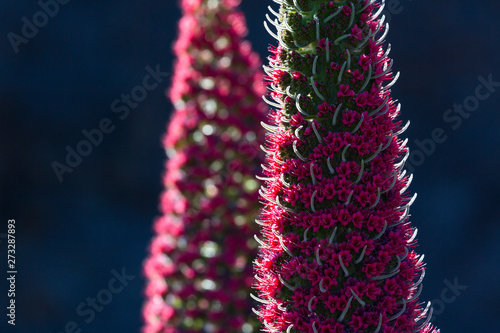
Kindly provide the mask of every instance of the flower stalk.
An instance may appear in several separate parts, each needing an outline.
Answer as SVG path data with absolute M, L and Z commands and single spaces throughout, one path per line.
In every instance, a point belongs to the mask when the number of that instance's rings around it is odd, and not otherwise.
M 154 235 L 144 269 L 147 280 L 145 295 L 147 299 L 143 309 L 144 333 L 171 332 L 250 332 L 258 330 L 258 321 L 250 316 L 252 304 L 249 298 L 253 275 L 251 262 L 256 255 L 257 245 L 252 237 L 257 228 L 253 220 L 258 213 L 258 185 L 253 176 L 257 171 L 262 160 L 258 142 L 262 130 L 259 124 L 267 109 L 261 98 L 264 91 L 259 58 L 248 42 L 243 40 L 246 30 L 244 16 L 237 10 L 238 0 L 182 0 L 181 4 L 183 16 L 179 24 L 179 36 L 174 46 L 177 59 L 169 96 L 175 109 L 163 143 L 168 156 L 163 182 L 165 187 L 160 206 L 162 214 L 154 223 Z
M 387 57 L 391 47 L 384 44 L 389 27 L 380 16 L 384 6 L 380 1 L 356 0 L 351 1 L 305 0 L 273 0 L 280 5 L 279 11 L 272 10 L 265 27 L 279 44 L 271 49 L 270 64 L 265 69 L 269 83 L 268 101 L 275 109 L 269 118 L 264 174 L 267 179 L 259 194 L 265 203 L 259 222 L 261 226 L 259 255 L 255 263 L 257 300 L 262 304 L 255 310 L 266 332 L 308 332 L 312 333 L 343 332 L 422 332 L 438 332 L 429 322 L 432 312 L 431 306 L 418 303 L 425 269 L 422 256 L 412 250 L 416 245 L 416 229 L 408 220 L 410 207 L 414 200 L 406 191 L 412 178 L 402 169 L 409 154 L 406 142 L 399 138 L 406 128 L 397 118 L 401 108 L 391 97 L 390 89 L 397 79 L 392 70 L 393 61 Z

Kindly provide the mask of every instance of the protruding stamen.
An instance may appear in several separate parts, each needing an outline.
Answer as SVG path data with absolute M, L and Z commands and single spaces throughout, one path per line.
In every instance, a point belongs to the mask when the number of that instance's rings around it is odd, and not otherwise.
M 294 325 L 292 324 L 288 326 L 286 333 L 291 333 L 291 329 L 292 329 Z
M 406 206 L 411 207 L 412 203 L 413 204 L 417 197 L 417 193 L 414 193 L 414 194 L 407 204 L 406 205 Z
M 262 247 L 266 247 L 266 244 L 258 238 L 256 234 L 254 234 L 254 238 Z
M 322 263 L 319 256 L 319 246 L 316 250 L 315 255 L 316 253 L 316 260 L 319 266 L 322 266 Z
M 279 109 L 282 108 L 282 105 L 279 104 L 271 101 L 267 99 L 265 95 L 263 95 L 262 98 L 268 105 L 273 106 Z
M 407 248 L 405 245 L 405 253 L 401 258 L 401 260 L 404 260 L 407 256 L 409 252 L 408 246 Z
M 357 125 L 351 132 L 351 134 L 352 134 L 356 133 L 359 129 L 364 119 L 364 114 L 361 114 L 361 116 L 360 120 Z
M 410 123 L 410 121 L 408 120 L 404 127 L 399 131 L 393 134 L 396 136 L 398 136 L 404 132 L 409 127 Z
M 333 240 L 336 234 L 337 228 L 338 227 L 335 227 L 329 239 L 329 244 L 330 246 L 333 242 Z
M 394 172 L 393 177 L 393 181 L 389 187 L 380 193 L 384 194 L 389 191 L 394 187 L 396 180 L 397 178 L 398 180 L 397 173 L 398 172 Z
M 264 320 L 263 323 L 265 327 L 269 330 L 269 332 L 275 333 L 279 333 L 279 331 L 277 330 L 268 323 L 267 320 Z
M 373 20 L 379 16 L 383 11 L 383 10 L 385 7 L 385 0 L 380 1 L 382 2 L 380 7 L 379 9 L 372 17 Z
M 284 174 L 281 174 L 280 179 L 281 183 L 286 187 L 288 187 L 291 185 L 285 181 L 284 178 Z
M 309 226 L 304 232 L 303 238 L 303 242 L 307 242 L 308 241 L 307 236 L 307 234 L 310 229 Z
M 426 314 L 433 308 L 431 307 L 432 303 L 429 300 L 425 308 L 419 316 L 416 317 L 418 318 L 422 318 L 426 316 Z
M 340 6 L 337 10 L 337 11 L 333 13 L 329 16 L 323 20 L 323 23 L 326 23 L 337 15 L 342 11 L 343 7 L 344 6 Z
M 363 300 L 359 298 L 359 296 L 355 293 L 353 289 L 350 289 L 350 290 L 352 294 L 360 304 L 362 308 L 363 307 L 367 304 L 363 301 Z
M 298 288 L 296 287 L 294 287 L 289 284 L 285 281 L 283 280 L 280 274 L 278 274 L 278 278 L 282 284 L 288 288 L 289 290 L 294 291 Z
M 393 135 L 393 133 L 391 132 L 386 144 L 382 149 L 382 151 L 384 151 L 388 148 L 392 141 Z
M 388 225 L 386 219 L 384 222 L 384 226 L 380 233 L 376 235 L 373 239 L 373 240 L 377 240 L 378 239 L 384 234 L 386 230 Z
M 348 277 L 349 276 L 349 272 L 343 262 L 341 255 L 339 253 L 339 261 L 342 269 L 344 273 L 345 277 Z
M 320 291 L 323 293 L 327 292 L 328 289 L 324 288 L 323 285 L 323 280 L 322 278 L 319 284 Z
M 392 68 L 393 64 L 393 60 L 392 58 L 389 62 L 389 63 L 384 71 L 372 77 L 374 79 L 376 79 L 387 74 Z
M 312 326 L 314 333 L 318 333 L 318 332 L 315 325 L 316 325 L 316 321 L 314 321 L 312 325 Z
M 332 121 L 332 125 L 335 126 L 337 121 L 337 117 L 340 112 L 341 108 L 343 104 L 341 102 L 337 107 L 335 111 L 334 116 Z
M 257 219 L 253 220 L 259 225 L 263 226 L 264 227 L 268 225 L 264 223 L 264 222 Z
M 377 45 L 379 45 L 383 43 L 389 31 L 389 23 L 386 23 L 385 30 L 384 28 L 384 33 L 382 35 L 375 43 Z
M 338 320 L 339 323 L 341 323 L 346 315 L 348 311 L 353 298 L 353 296 L 351 296 L 348 301 L 345 308 L 344 309 L 341 315 Z
M 341 157 L 342 157 L 342 161 L 345 162 L 347 161 L 345 155 L 347 150 L 350 146 L 350 144 L 347 144 L 349 145 L 345 145 L 347 146 L 343 149 Z
M 279 197 L 277 194 L 275 201 L 276 205 L 280 207 L 282 209 L 286 211 L 291 213 L 295 213 L 295 210 L 291 208 L 286 207 L 281 204 L 279 198 Z
M 278 133 L 279 131 L 279 126 L 272 126 L 265 123 L 261 121 L 261 126 L 265 129 L 273 133 Z
M 265 16 L 269 23 L 270 23 L 276 27 L 278 29 L 282 29 L 283 27 L 275 20 L 277 19 L 271 19 L 271 18 L 267 12 L 265 15 Z
M 349 194 L 347 199 L 344 204 L 345 206 L 349 205 L 350 202 L 354 192 L 354 188 L 353 190 L 351 190 L 350 194 Z
M 323 140 L 319 133 L 317 128 L 315 124 L 315 121 L 312 121 L 311 124 L 314 132 L 317 138 L 320 143 L 323 143 Z
M 364 257 L 367 247 L 367 245 L 365 245 L 361 254 L 357 260 L 356 259 L 355 264 L 359 264 L 362 260 Z
M 293 143 L 293 149 L 295 153 L 303 162 L 307 162 L 309 160 L 303 156 L 298 152 L 297 147 L 297 141 L 296 139 Z
M 384 145 L 380 144 L 379 147 L 375 153 L 364 162 L 368 163 L 371 162 L 381 151 L 383 146 Z
M 394 165 L 395 168 L 399 170 L 403 168 L 405 163 L 408 158 L 410 154 L 410 150 L 408 148 L 405 155 L 401 161 Z M 406 144 L 407 140 L 406 138 L 405 140 L 401 146 L 404 146 Z
M 398 222 L 395 223 L 389 226 L 391 228 L 396 226 L 404 222 L 408 215 L 409 215 L 409 211 L 410 207 L 406 206 L 405 211 L 402 215 Z
M 341 41 L 347 38 L 351 37 L 351 34 L 348 34 L 344 35 L 340 37 L 337 38 L 334 42 L 335 45 L 339 45 L 340 41 Z
M 355 52 L 356 50 L 356 52 L 361 50 L 372 36 L 373 35 L 371 31 L 369 31 L 369 33 L 367 35 L 362 41 L 354 50 Z
M 314 163 L 311 163 L 310 166 L 310 173 L 312 181 L 312 184 L 315 185 L 316 185 L 316 178 L 314 174 Z M 313 195 L 314 197 L 314 194 Z
M 345 60 L 339 72 L 337 80 L 337 83 L 340 83 L 342 79 L 343 73 L 347 65 L 347 63 Z
M 392 81 L 384 87 L 381 88 L 382 91 L 389 89 L 394 85 L 399 78 L 400 74 L 400 72 L 397 72 L 396 75 Z
M 350 29 L 354 21 L 355 15 L 356 14 L 355 7 L 353 2 L 351 2 L 351 15 L 350 19 L 349 24 L 346 29 L 346 30 Z
M 299 7 L 298 2 L 297 0 L 293 0 L 295 7 L 297 10 L 298 11 L 302 13 L 307 13 L 306 11 L 302 10 L 300 6 Z
M 313 312 L 312 307 L 312 303 L 315 298 L 317 297 L 315 296 L 314 296 L 309 300 L 308 305 L 308 309 L 311 313 Z
M 403 314 L 406 309 L 406 303 L 403 299 L 403 308 L 399 311 L 401 312 L 399 312 L 393 316 L 389 318 L 389 321 L 392 321 L 396 319 Z
M 320 39 L 320 24 L 319 19 L 316 13 L 313 17 L 315 21 L 316 29 L 316 40 L 319 41 Z
M 265 300 L 260 298 L 256 296 L 251 293 L 250 294 L 251 298 L 252 298 L 257 301 L 264 304 L 269 304 L 270 302 L 269 300 Z
M 332 175 L 333 175 L 335 171 L 331 164 L 331 158 L 330 155 L 327 159 L 327 165 L 329 170 Z
M 314 81 L 314 77 L 312 75 L 310 78 L 310 82 L 313 89 L 316 94 L 321 100 L 326 101 L 325 97 L 321 94 L 316 86 Z
M 368 73 L 366 77 L 365 81 L 363 85 L 358 92 L 358 94 L 362 92 L 367 86 L 371 78 L 372 72 L 372 68 L 371 64 L 369 64 Z
M 266 149 L 263 145 L 260 145 L 261 150 L 268 155 L 271 155 L 275 152 Z
M 300 131 L 303 127 L 303 125 L 299 126 L 295 131 L 295 135 L 298 139 L 302 139 L 301 138 L 299 133 Z
M 375 202 L 369 207 L 367 208 L 369 209 L 373 209 L 379 202 L 381 194 L 380 189 L 379 187 L 377 190 L 377 198 Z
M 375 277 L 370 278 L 373 280 L 381 280 L 389 278 L 399 273 L 399 270 L 397 270 L 388 274 Z
M 296 101 L 296 107 L 300 113 L 301 113 L 306 116 L 311 116 L 311 115 L 307 113 L 301 108 L 300 103 L 300 99 L 301 95 L 300 92 L 297 96 Z
M 427 319 L 413 332 L 420 332 L 424 326 L 425 327 L 427 325 L 432 317 L 433 312 L 433 308 L 431 307 L 429 314 L 427 317 Z M 430 305 L 430 302 L 429 303 Z
M 373 332 L 375 333 L 379 333 L 380 329 L 381 329 L 382 321 L 383 316 L 382 313 L 380 313 L 379 318 L 379 322 L 377 327 L 375 331 Z
M 411 183 L 413 179 L 413 174 L 411 174 L 408 179 L 404 187 L 400 190 L 400 194 L 402 194 L 407 190 Z
M 330 51 L 329 42 L 329 38 L 326 38 L 326 59 L 327 65 L 330 64 Z
M 281 16 L 280 14 L 273 10 L 274 9 L 270 6 L 268 6 L 269 11 L 278 18 L 282 17 Z
M 406 301 L 408 302 L 411 302 L 417 299 L 420 295 L 423 289 L 423 285 L 422 283 L 419 287 L 418 291 L 410 298 Z
M 387 48 L 385 52 L 380 58 L 377 62 L 377 63 L 387 58 L 390 52 L 392 47 L 390 43 L 388 43 Z
M 409 240 L 408 238 L 407 244 L 411 244 L 415 239 L 418 231 L 418 227 L 417 229 L 416 227 L 411 237 L 410 238 Z
M 317 65 L 318 55 L 316 55 L 316 57 L 314 59 L 313 63 L 313 67 L 312 72 L 314 76 L 317 75 Z
M 368 0 L 364 7 L 361 8 L 359 12 L 361 13 L 370 5 L 374 2 L 374 0 L 370 0 L 369 2 Z
M 284 245 L 283 241 L 281 236 L 280 235 L 279 240 L 280 244 L 285 251 L 292 257 L 294 257 L 293 253 Z
M 364 172 L 364 161 L 362 158 L 361 163 L 361 165 L 359 173 L 357 178 L 354 183 L 355 184 L 359 183 L 360 179 L 361 180 L 363 172 Z
M 266 21 L 263 21 L 264 26 L 267 31 L 271 36 L 277 40 L 279 40 L 279 39 L 278 35 L 272 32 L 268 25 Z
M 388 101 L 390 96 L 387 96 L 384 101 L 378 108 L 373 111 L 369 113 L 369 116 L 373 116 L 374 115 L 378 112 L 386 105 Z M 395 136 L 400 135 L 396 133 Z
M 314 198 L 318 190 L 315 190 L 312 195 L 311 198 L 311 208 L 314 213 L 316 213 L 316 210 L 314 204 Z

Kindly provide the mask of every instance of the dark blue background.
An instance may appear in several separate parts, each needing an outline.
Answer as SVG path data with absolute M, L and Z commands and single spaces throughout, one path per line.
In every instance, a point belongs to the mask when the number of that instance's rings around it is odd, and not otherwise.
M 15 0 L 0 3 L 0 178 L 1 232 L 6 233 L 7 218 L 17 220 L 17 324 L 13 332 L 63 332 L 67 321 L 75 321 L 84 332 L 137 332 L 141 324 L 140 313 L 143 283 L 141 266 L 151 234 L 151 223 L 157 212 L 157 202 L 161 189 L 160 178 L 165 158 L 159 141 L 172 109 L 164 94 L 170 83 L 169 77 L 122 121 L 109 108 L 113 101 L 142 83 L 146 67 L 159 65 L 163 71 L 172 72 L 171 46 L 176 36 L 176 26 L 180 14 L 175 1 L 134 0 L 122 1 L 70 1 L 25 45 L 21 44 L 17 55 L 7 39 L 7 32 L 20 33 L 23 15 L 30 19 L 41 7 L 34 1 Z M 401 0 L 392 7 L 390 40 L 396 69 L 402 72 L 401 78 L 393 89 L 393 96 L 402 103 L 402 120 L 411 119 L 412 125 L 406 133 L 412 150 L 418 149 L 413 140 L 429 138 L 434 128 L 442 128 L 448 137 L 416 170 L 411 190 L 420 194 L 412 209 L 412 221 L 419 229 L 419 253 L 425 253 L 428 268 L 421 301 L 439 299 L 447 278 L 468 286 L 434 321 L 445 332 L 500 332 L 495 323 L 500 307 L 500 252 L 498 248 L 500 237 L 500 134 L 500 88 L 454 131 L 442 118 L 445 111 L 474 93 L 480 75 L 500 81 L 500 5 L 498 1 Z M 66 173 L 60 183 L 50 165 L 54 160 L 64 163 L 66 145 L 73 147 L 83 138 L 82 130 L 96 128 L 100 120 L 109 117 L 116 127 L 72 173 Z M 136 278 L 87 324 L 75 311 L 78 305 L 107 286 L 113 268 L 119 271 L 123 268 Z M 242 7 L 246 14 L 250 30 L 249 38 L 263 58 L 268 55 L 266 48 L 271 41 L 262 25 L 267 5 L 275 6 L 271 0 L 243 0 Z M 1 292 L 0 332 L 6 327 L 5 239 L 1 239 Z

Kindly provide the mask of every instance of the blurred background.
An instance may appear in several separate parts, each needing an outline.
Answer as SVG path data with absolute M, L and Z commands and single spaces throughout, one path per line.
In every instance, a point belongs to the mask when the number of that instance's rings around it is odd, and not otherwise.
M 165 159 L 160 140 L 173 108 L 164 95 L 172 75 L 166 77 L 138 103 L 119 113 L 112 112 L 113 102 L 141 85 L 149 69 L 172 73 L 172 47 L 180 14 L 176 1 L 139 0 L 117 1 L 68 1 L 35 32 L 25 28 L 30 38 L 22 39 L 23 17 L 44 23 L 39 2 L 18 0 L 0 2 L 0 233 L 6 233 L 8 219 L 16 219 L 17 308 L 15 328 L 6 325 L 6 239 L 0 235 L 0 284 L 1 332 L 63 332 L 72 320 L 83 332 L 139 332 L 143 281 L 141 267 L 151 235 L 151 224 L 156 215 L 161 175 Z M 443 332 L 500 332 L 495 323 L 500 309 L 500 252 L 498 248 L 500 237 L 500 111 L 500 83 L 491 83 L 485 88 L 482 80 L 500 82 L 500 2 L 491 0 L 461 1 L 388 0 L 385 12 L 391 27 L 387 40 L 392 44 L 395 71 L 401 71 L 401 77 L 392 90 L 403 106 L 401 119 L 412 123 L 406 133 L 412 153 L 410 161 L 415 177 L 410 189 L 419 195 L 411 211 L 412 222 L 418 227 L 419 253 L 424 253 L 428 268 L 420 301 L 433 301 L 436 316 L 433 321 Z M 246 14 L 250 32 L 248 38 L 264 60 L 271 40 L 262 25 L 267 5 L 278 6 L 271 0 L 243 0 L 241 7 Z M 57 176 L 53 165 L 66 165 L 67 145 L 73 149 L 85 138 L 84 132 L 98 128 L 105 117 L 110 120 L 109 130 L 95 147 L 79 147 L 89 153 Z M 107 288 L 111 277 L 124 272 L 128 276 L 127 285 L 92 316 L 76 313 L 91 307 L 80 305 Z M 443 134 L 435 141 L 431 133 L 440 127 Z M 454 113 L 453 107 L 465 104 L 463 113 Z M 484 100 L 475 98 L 477 88 Z

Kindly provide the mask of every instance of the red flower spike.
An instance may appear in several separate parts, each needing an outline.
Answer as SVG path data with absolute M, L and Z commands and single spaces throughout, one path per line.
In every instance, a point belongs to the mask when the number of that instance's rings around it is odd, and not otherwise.
M 257 298 L 263 303 L 257 311 L 265 332 L 372 332 L 379 333 L 440 332 L 429 323 L 433 312 L 418 300 L 424 269 L 423 257 L 411 250 L 416 246 L 415 229 L 408 220 L 409 208 L 413 201 L 405 191 L 411 179 L 402 171 L 409 150 L 398 137 L 405 129 L 397 118 L 400 109 L 390 97 L 390 88 L 395 81 L 383 42 L 387 32 L 387 26 L 377 16 L 381 13 L 380 1 L 282 0 L 272 24 L 277 30 L 278 47 L 272 47 L 273 56 L 267 69 L 270 92 L 276 102 L 271 104 L 277 109 L 270 116 L 272 132 L 267 135 L 270 149 L 265 169 L 268 182 L 260 193 L 265 205 L 261 213 L 261 245 L 255 265 Z
M 257 255 L 257 244 L 252 238 L 258 228 L 253 219 L 258 215 L 258 185 L 252 176 L 259 171 L 263 158 L 258 141 L 267 109 L 261 98 L 265 90 L 258 55 L 252 51 L 249 43 L 243 40 L 246 30 L 244 18 L 237 8 L 238 0 L 182 0 L 183 16 L 179 24 L 179 37 L 174 47 L 177 60 L 169 96 L 175 109 L 163 143 L 169 157 L 164 178 L 165 189 L 160 203 L 162 215 L 154 224 L 155 233 L 144 268 L 147 281 L 145 292 L 147 299 L 143 311 L 145 323 L 142 333 L 187 332 L 240 332 L 257 331 L 259 322 L 251 316 L 253 303 L 249 297 L 253 276 L 251 260 Z M 280 281 L 270 279 L 268 290 L 274 290 Z

